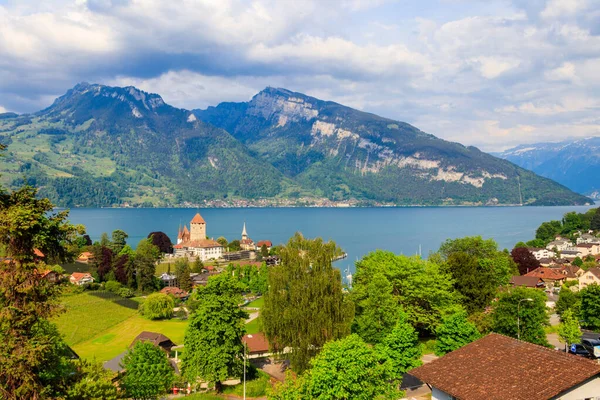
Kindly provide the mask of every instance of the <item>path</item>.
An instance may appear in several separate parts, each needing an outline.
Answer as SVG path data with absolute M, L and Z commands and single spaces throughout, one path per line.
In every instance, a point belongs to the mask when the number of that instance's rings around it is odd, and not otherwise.
M 259 317 L 259 312 L 254 312 L 249 314 L 249 318 L 245 320 L 246 325 L 247 324 L 252 321 Z

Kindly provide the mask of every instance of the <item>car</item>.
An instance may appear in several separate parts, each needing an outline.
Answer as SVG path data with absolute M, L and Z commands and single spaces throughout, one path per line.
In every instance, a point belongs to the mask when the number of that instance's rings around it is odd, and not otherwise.
M 571 344 L 571 345 L 568 350 L 568 353 L 583 357 L 590 358 L 590 354 L 586 348 L 581 344 Z
M 587 350 L 591 357 L 595 359 L 600 358 L 600 340 L 596 339 L 582 339 L 581 341 L 581 345 Z

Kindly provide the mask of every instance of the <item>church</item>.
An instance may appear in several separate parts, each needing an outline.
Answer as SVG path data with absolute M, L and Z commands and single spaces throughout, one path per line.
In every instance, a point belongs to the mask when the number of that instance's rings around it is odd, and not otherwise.
M 190 228 L 184 225 L 183 230 L 180 226 L 177 239 L 177 244 L 173 246 L 175 257 L 184 257 L 194 258 L 198 257 L 204 262 L 213 259 L 218 259 L 222 258 L 223 252 L 223 246 L 214 240 L 207 238 L 206 222 L 198 212 L 190 222 Z

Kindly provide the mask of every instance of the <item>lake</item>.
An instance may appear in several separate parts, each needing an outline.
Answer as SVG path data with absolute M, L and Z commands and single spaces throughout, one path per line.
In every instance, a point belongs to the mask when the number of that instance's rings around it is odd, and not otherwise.
M 240 238 L 243 225 L 245 221 L 249 237 L 255 241 L 270 240 L 275 244 L 285 243 L 296 232 L 300 232 L 306 237 L 320 237 L 333 240 L 347 252 L 350 257 L 335 263 L 340 269 L 353 268 L 354 261 L 371 251 L 379 249 L 410 255 L 418 253 L 420 246 L 423 256 L 438 249 L 441 243 L 449 238 L 477 235 L 495 239 L 501 248 L 511 249 L 515 243 L 533 239 L 537 228 L 542 222 L 561 218 L 568 211 L 584 212 L 595 206 L 567 206 L 563 207 L 418 207 L 396 208 L 286 208 L 188 209 L 71 209 L 69 218 L 73 223 L 85 225 L 92 240 L 98 240 L 103 232 L 111 233 L 114 229 L 121 229 L 129 234 L 128 243 L 134 247 L 152 231 L 164 231 L 175 243 L 179 224 L 188 224 L 198 210 L 207 222 L 207 235 L 215 239 L 224 235 L 229 241 Z

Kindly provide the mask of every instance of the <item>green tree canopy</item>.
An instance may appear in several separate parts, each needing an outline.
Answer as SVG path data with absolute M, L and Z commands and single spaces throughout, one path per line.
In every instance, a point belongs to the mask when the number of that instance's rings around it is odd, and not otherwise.
M 392 293 L 392 285 L 382 273 L 376 273 L 366 285 L 359 285 L 354 287 L 351 293 L 351 298 L 354 302 L 356 315 L 352 327 L 352 331 L 357 334 L 368 343 L 375 344 L 381 342 L 384 337 L 391 332 L 399 316 L 400 307 L 397 300 Z
M 281 352 L 286 346 L 293 349 L 289 355 L 292 365 L 296 371 L 301 372 L 307 368 L 309 361 L 322 347 L 325 343 L 348 335 L 354 315 L 354 306 L 343 293 L 340 271 L 332 267 L 332 260 L 337 246 L 332 242 L 325 243 L 322 239 L 307 240 L 298 232 L 281 251 L 281 264 L 270 268 L 268 277 L 269 289 L 264 297 L 265 301 L 261 314 L 265 334 L 276 352 Z
M 573 315 L 577 318 L 580 316 L 581 300 L 580 292 L 575 292 L 571 291 L 567 286 L 562 286 L 558 299 L 555 305 L 555 309 L 558 315 L 562 317 L 562 316 L 567 310 L 571 310 Z
M 166 294 L 162 293 L 154 293 L 147 296 L 147 297 L 140 307 L 141 313 L 147 318 L 153 320 L 160 319 L 164 319 L 171 318 L 173 314 L 174 302 L 173 298 Z
M 592 219 L 591 217 L 590 227 L 591 229 L 596 231 L 600 231 L 600 208 L 597 208 L 593 214 Z
M 190 274 L 191 272 L 188 259 L 186 258 L 178 258 L 175 263 L 175 273 L 179 286 L 179 288 L 188 292 L 192 290 L 192 282 Z
M 519 331 L 521 340 L 545 346 L 549 346 L 544 329 L 544 327 L 549 325 L 549 317 L 546 310 L 546 296 L 544 292 L 533 289 L 519 287 L 500 294 L 499 298 L 494 307 L 493 316 L 493 330 L 498 333 L 517 338 Z M 519 319 L 520 324 L 516 323 Z M 525 300 L 532 299 L 532 301 Z
M 542 223 L 536 231 L 536 239 L 540 239 L 545 242 L 549 242 L 554 240 L 556 236 L 560 234 L 563 228 L 561 221 L 552 220 L 552 221 Z
M 485 264 L 481 266 L 476 256 L 461 251 L 461 252 L 451 253 L 443 267 L 454 277 L 454 287 L 461 296 L 463 307 L 470 313 L 481 311 L 488 305 L 495 296 L 498 286 L 492 268 Z
M 600 285 L 594 284 L 588 286 L 581 291 L 581 313 L 580 313 L 583 325 L 587 328 L 595 330 L 600 329 Z
M 393 380 L 397 383 L 401 383 L 403 375 L 409 370 L 421 365 L 422 347 L 419 342 L 417 332 L 409 322 L 405 313 L 400 311 L 395 325 L 391 331 L 377 347 L 380 352 L 389 362 L 391 366 Z
M 120 252 L 127 243 L 126 242 L 127 237 L 128 239 L 128 234 L 122 230 L 118 229 L 114 231 L 113 230 L 111 237 L 112 237 L 111 244 L 111 250 L 112 250 L 114 254 L 119 254 Z
M 442 271 L 436 263 L 422 259 L 417 256 L 409 257 L 402 255 L 396 255 L 390 252 L 377 250 L 368 254 L 356 263 L 356 272 L 353 278 L 353 291 L 366 292 L 372 277 L 379 273 L 385 276 L 392 286 L 392 293 L 398 303 L 406 313 L 409 321 L 418 331 L 433 333 L 443 314 L 454 308 L 458 305 L 458 298 L 453 288 L 453 281 L 450 275 Z M 363 311 L 358 309 L 357 318 L 361 318 Z
M 584 262 L 583 261 L 578 255 L 572 262 L 572 265 L 579 266 L 577 267 L 582 267 Z
M 468 321 L 466 312 L 458 312 L 444 317 L 442 323 L 436 330 L 436 335 L 435 354 L 441 356 L 457 349 L 480 338 L 481 335 L 474 324 Z
M 69 387 L 67 395 L 67 400 L 114 400 L 118 399 L 117 387 L 112 383 L 113 373 L 103 367 L 101 362 L 82 360 L 78 362 L 75 383 Z
M 578 343 L 581 338 L 582 333 L 577 320 L 572 311 L 573 310 L 566 310 L 563 314 L 561 318 L 561 322 L 558 328 L 558 335 L 561 342 L 565 343 L 565 346 L 567 346 L 574 343 Z
M 230 276 L 223 274 L 209 279 L 207 286 L 196 292 L 197 306 L 185 333 L 185 351 L 182 362 L 182 372 L 187 379 L 194 383 L 199 378 L 215 384 L 220 390 L 220 383 L 228 378 L 240 376 L 243 366 L 243 349 L 242 338 L 244 334 L 244 320 L 249 315 L 237 305 L 241 303 L 241 292 L 239 284 Z
M 138 243 L 134 260 L 134 269 L 135 267 L 138 290 L 143 291 L 152 290 L 154 287 L 154 276 L 156 268 L 156 262 L 161 258 L 160 250 L 148 239 L 143 239 Z
M 121 377 L 121 385 L 127 397 L 138 399 L 152 399 L 167 392 L 171 387 L 174 380 L 174 372 L 168 360 L 167 354 L 158 347 L 148 342 L 138 341 L 125 355 L 122 362 L 122 366 L 128 372 Z

